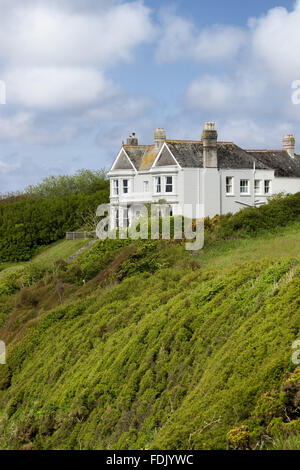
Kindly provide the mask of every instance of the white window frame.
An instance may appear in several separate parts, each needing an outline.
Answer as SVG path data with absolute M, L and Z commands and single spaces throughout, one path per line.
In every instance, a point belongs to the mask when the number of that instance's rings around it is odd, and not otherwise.
M 127 208 L 123 208 L 122 213 L 122 219 L 123 227 L 128 228 L 129 226 L 129 209 Z
M 254 184 L 254 190 L 255 194 L 262 194 L 262 180 L 260 179 L 255 179 Z
M 117 179 L 113 179 L 112 182 L 112 192 L 114 196 L 118 196 L 119 194 L 119 180 Z
M 234 195 L 234 177 L 232 176 L 226 176 L 226 181 L 225 179 L 226 187 L 226 195 L 231 196 L 229 195 Z M 228 189 L 230 186 L 231 190 L 229 192 Z M 227 181 L 230 180 L 230 182 Z
M 148 193 L 149 191 L 149 182 L 148 180 L 146 181 L 147 180 L 143 181 L 143 192 L 144 192 Z
M 129 192 L 129 179 L 125 178 L 123 179 L 122 180 L 122 188 L 123 194 L 128 194 Z M 125 191 L 125 187 L 124 183 L 127 182 L 127 191 Z
M 155 194 L 161 194 L 162 192 L 162 177 L 160 176 L 155 176 L 155 181 L 154 179 L 155 183 Z M 159 192 L 158 190 L 159 187 Z
M 117 228 L 119 228 L 119 224 L 120 220 L 119 219 L 119 210 L 117 207 L 114 212 L 114 220 L 115 228 L 119 229 Z
M 174 179 L 172 175 L 166 175 L 164 178 L 164 182 L 165 194 L 172 194 L 174 191 Z M 171 177 L 171 183 L 167 183 L 169 177 L 170 179 Z M 167 191 L 167 187 L 171 187 L 171 191 Z
M 240 179 L 240 195 L 250 195 L 250 180 L 248 179 Z M 245 182 L 248 184 L 244 186 L 242 186 L 242 184 L 243 182 Z M 247 188 L 247 191 L 242 191 L 242 188 Z
M 273 180 L 268 179 L 264 180 L 264 194 L 266 195 L 270 195 L 272 192 L 272 181 Z M 268 183 L 268 191 L 266 191 L 266 183 Z

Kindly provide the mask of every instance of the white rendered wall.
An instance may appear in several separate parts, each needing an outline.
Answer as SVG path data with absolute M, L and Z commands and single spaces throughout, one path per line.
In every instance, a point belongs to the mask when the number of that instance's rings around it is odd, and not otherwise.
M 275 177 L 275 179 L 273 185 L 273 192 L 276 193 L 282 193 L 282 192 L 294 194 L 298 192 L 300 192 L 300 178 L 291 178 Z
M 217 214 L 220 214 L 221 207 L 220 200 L 221 195 L 220 192 L 220 173 L 218 169 L 210 168 L 205 169 L 201 170 L 201 181 L 200 194 L 202 193 L 201 199 L 204 204 L 204 216 L 207 217 L 207 216 L 212 217 Z
M 243 169 L 241 170 L 221 170 L 220 173 L 221 199 L 221 214 L 232 213 L 237 213 L 240 209 L 255 205 L 258 206 L 262 203 L 267 203 L 267 198 L 273 193 L 274 175 L 274 170 L 261 170 Z M 244 194 L 240 192 L 240 181 L 241 179 L 249 180 L 249 194 Z M 226 177 L 233 177 L 233 194 L 228 195 L 226 192 Z M 266 195 L 263 190 L 265 180 L 271 180 L 271 194 Z M 262 191 L 258 194 L 254 193 L 254 179 L 262 181 L 261 185 Z

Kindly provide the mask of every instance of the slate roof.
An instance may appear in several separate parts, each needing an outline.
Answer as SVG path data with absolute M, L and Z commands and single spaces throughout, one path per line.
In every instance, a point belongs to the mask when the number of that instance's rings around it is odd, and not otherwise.
M 194 168 L 203 167 L 203 147 L 202 142 L 196 141 L 183 141 L 167 140 L 166 143 L 172 154 L 181 167 Z
M 267 168 L 271 168 L 275 170 L 275 175 L 279 177 L 300 177 L 300 157 L 291 158 L 287 152 L 283 151 L 247 151 L 247 153 L 255 158 L 256 162 L 261 164 Z
M 286 151 L 258 150 L 245 150 L 231 142 L 218 142 L 217 146 L 218 150 L 218 167 L 224 169 L 252 169 L 255 163 L 257 169 L 271 169 L 275 170 L 275 175 L 282 177 L 300 177 L 300 157 L 292 159 Z M 166 140 L 167 146 L 181 167 L 186 168 L 203 168 L 203 145 L 201 141 Z M 124 145 L 123 147 L 134 166 L 139 171 L 146 171 L 150 169 L 158 153 L 157 149 L 152 145 L 144 145 L 132 146 Z

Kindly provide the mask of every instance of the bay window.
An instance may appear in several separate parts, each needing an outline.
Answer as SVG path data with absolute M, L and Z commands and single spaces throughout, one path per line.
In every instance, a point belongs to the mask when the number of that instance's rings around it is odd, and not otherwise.
M 113 195 L 119 195 L 119 181 L 116 179 L 114 179 L 113 182 Z
M 155 178 L 155 192 L 157 193 L 161 193 L 161 178 L 162 177 L 158 176 L 156 177 Z
M 115 217 L 115 228 L 119 228 L 119 209 L 115 209 L 115 212 L 114 217 L 115 215 L 114 219 Z
M 129 219 L 128 208 L 124 208 L 123 211 L 123 227 L 129 227 Z
M 128 192 L 129 184 L 128 179 L 123 179 L 123 194 L 127 194 Z

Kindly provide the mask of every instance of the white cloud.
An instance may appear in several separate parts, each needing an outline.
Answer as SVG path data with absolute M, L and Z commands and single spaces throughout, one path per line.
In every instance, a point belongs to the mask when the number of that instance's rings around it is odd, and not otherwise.
M 149 98 L 141 96 L 124 96 L 120 94 L 116 94 L 115 96 L 101 103 L 101 106 L 95 107 L 89 110 L 86 114 L 88 118 L 93 119 L 110 120 L 114 120 L 122 118 L 122 116 L 126 116 L 126 121 L 139 118 L 148 113 L 152 108 L 153 110 L 155 104 L 153 100 Z
M 238 70 L 231 75 L 228 74 L 223 76 L 213 75 L 204 75 L 193 81 L 189 86 L 185 95 L 185 104 L 189 109 L 198 108 L 204 111 L 215 112 L 225 112 L 229 115 L 234 112 L 234 113 L 257 111 L 261 106 L 261 99 L 266 98 L 267 86 L 267 82 L 261 77 L 254 79 L 242 70 Z
M 143 1 L 97 0 L 27 0 L 25 5 L 23 0 L 0 0 L 1 21 L 0 36 L 0 51 L 1 79 L 5 81 L 7 92 L 7 105 L 4 110 L 10 114 L 1 119 L 0 140 L 17 140 L 30 144 L 51 144 L 68 143 L 81 132 L 85 132 L 99 121 L 118 117 L 120 110 L 126 106 L 126 118 L 139 115 L 143 109 L 149 108 L 149 100 L 142 97 L 131 97 L 126 95 L 118 83 L 109 78 L 110 68 L 115 65 L 134 60 L 137 47 L 154 40 L 156 32 L 152 22 L 150 9 L 145 6 Z
M 252 52 L 255 59 L 262 61 L 265 67 L 269 69 L 271 73 L 275 73 L 278 78 L 285 81 L 289 81 L 300 78 L 300 1 L 298 0 L 294 8 L 291 12 L 282 7 L 272 9 L 264 16 L 258 19 L 251 19 L 249 23 L 252 35 Z
M 257 119 L 254 120 L 246 118 L 236 119 L 231 119 L 221 120 L 218 122 L 219 136 L 220 140 L 225 141 L 232 141 L 244 148 L 250 148 L 248 147 L 259 149 L 274 147 L 278 149 L 282 148 L 282 140 L 283 136 L 290 132 L 293 126 L 291 122 L 285 122 L 275 123 L 271 121 L 262 123 Z
M 64 123 L 61 119 L 45 123 L 40 122 L 35 113 L 31 112 L 17 112 L 15 114 L 0 118 L 0 141 L 16 141 L 31 145 L 31 144 L 38 145 L 44 144 L 49 145 L 53 145 L 64 144 L 71 141 L 78 132 L 78 124 L 74 123 Z
M 18 3 L 9 7 L 9 12 L 1 19 L 0 40 L 0 56 L 10 62 L 28 65 L 44 65 L 48 66 L 59 65 L 65 66 L 72 65 L 89 65 L 97 63 L 98 66 L 105 66 L 113 64 L 121 60 L 132 60 L 135 48 L 139 45 L 153 40 L 155 32 L 151 22 L 150 10 L 139 1 L 130 3 L 118 4 L 112 4 L 95 12 L 81 10 L 69 11 L 62 7 L 63 2 L 52 4 L 48 2 L 39 3 L 35 2 L 25 6 Z
M 2 175 L 10 172 L 10 171 L 20 167 L 20 163 L 13 164 L 9 164 L 5 162 L 1 161 L 0 162 L 0 174 L 2 174 Z
M 300 0 L 295 5 L 293 10 L 289 11 L 282 7 L 269 10 L 265 15 L 257 19 L 249 19 L 249 27 L 246 31 L 248 36 L 248 42 L 241 48 L 238 61 L 223 68 L 222 74 L 217 72 L 201 75 L 192 81 L 186 90 L 184 102 L 187 110 L 203 112 L 204 120 L 218 120 L 228 131 L 232 132 L 232 138 L 227 131 L 227 138 L 232 139 L 239 137 L 244 145 L 249 144 L 253 146 L 265 146 L 269 148 L 276 137 L 279 144 L 284 132 L 296 132 L 300 122 L 300 107 L 292 104 L 292 82 L 300 77 Z
M 223 81 L 221 77 L 206 75 L 192 82 L 188 88 L 186 95 L 186 102 L 189 108 L 200 108 L 204 110 L 219 110 L 228 107 L 231 103 L 233 92 L 234 91 L 231 83 L 224 79 Z
M 247 35 L 241 28 L 230 26 L 218 25 L 198 31 L 192 22 L 184 18 L 168 13 L 163 14 L 162 28 L 163 32 L 160 38 L 156 56 L 157 60 L 162 63 L 168 63 L 180 60 L 193 60 L 197 62 L 206 61 L 223 60 L 227 60 L 235 57 L 237 53 L 245 43 Z
M 65 109 L 90 106 L 95 104 L 105 97 L 107 98 L 115 93 L 115 86 L 109 81 L 104 78 L 103 74 L 94 68 L 80 67 L 10 67 L 5 71 L 3 76 L 7 85 L 7 99 L 10 103 L 32 108 L 54 110 Z
M 22 139 L 26 135 L 28 131 L 31 127 L 34 121 L 34 117 L 32 113 L 21 112 L 9 117 L 0 117 L 0 140 L 11 140 Z

